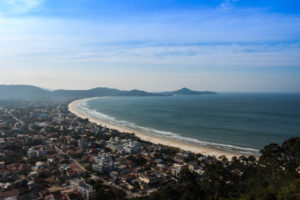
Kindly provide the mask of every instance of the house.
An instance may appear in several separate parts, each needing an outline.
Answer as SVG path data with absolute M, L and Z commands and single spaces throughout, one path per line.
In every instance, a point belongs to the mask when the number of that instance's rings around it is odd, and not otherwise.
M 173 166 L 171 168 L 171 174 L 175 176 L 178 176 L 182 169 L 183 169 L 183 165 L 182 164 L 178 164 L 177 163 L 173 164 Z
M 149 185 L 153 185 L 160 184 L 162 181 L 163 180 L 161 175 L 157 173 L 151 171 L 147 171 L 141 174 L 139 174 L 139 177 L 140 181 Z

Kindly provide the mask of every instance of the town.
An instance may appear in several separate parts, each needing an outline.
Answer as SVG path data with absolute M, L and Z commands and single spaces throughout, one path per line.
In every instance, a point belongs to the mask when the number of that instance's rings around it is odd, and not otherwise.
M 118 195 L 123 198 L 133 198 L 145 196 L 160 189 L 167 184 L 172 185 L 178 184 L 178 176 L 183 168 L 187 169 L 200 176 L 204 173 L 204 166 L 217 159 L 215 158 L 184 151 L 177 148 L 154 144 L 141 140 L 131 133 L 124 133 L 91 123 L 86 119 L 82 119 L 69 112 L 67 108 L 68 103 L 2 101 L 0 107 L 0 199 L 12 200 L 17 199 L 45 199 L 49 200 L 64 199 L 97 199 L 97 195 Z

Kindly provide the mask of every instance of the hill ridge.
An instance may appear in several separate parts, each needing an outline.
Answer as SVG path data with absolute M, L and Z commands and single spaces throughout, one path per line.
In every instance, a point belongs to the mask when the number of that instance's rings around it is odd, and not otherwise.
M 0 85 L 0 100 L 12 99 L 35 100 L 42 100 L 73 99 L 85 98 L 101 96 L 160 96 L 183 95 L 189 95 L 212 94 L 216 94 L 215 92 L 207 91 L 194 91 L 184 87 L 178 90 L 169 92 L 149 92 L 141 90 L 136 89 L 128 90 L 121 90 L 112 88 L 104 87 L 99 87 L 93 88 L 86 90 L 72 90 L 60 89 L 52 91 L 41 88 L 36 86 L 30 85 L 24 85 L 18 84 L 20 85 Z

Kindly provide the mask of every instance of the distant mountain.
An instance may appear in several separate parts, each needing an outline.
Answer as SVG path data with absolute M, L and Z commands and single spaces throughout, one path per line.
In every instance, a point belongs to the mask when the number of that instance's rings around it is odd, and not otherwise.
M 117 89 L 113 89 L 104 87 L 100 87 L 96 88 L 87 90 L 57 90 L 53 92 L 54 95 L 60 97 L 82 98 L 92 97 L 103 96 L 163 96 L 163 94 L 155 93 L 150 93 L 143 91 L 138 90 L 122 91 Z
M 103 96 L 159 96 L 182 95 L 190 95 L 211 94 L 215 94 L 215 92 L 205 91 L 193 91 L 186 88 L 183 88 L 179 90 L 170 92 L 154 93 L 147 92 L 139 90 L 122 91 L 122 90 L 115 89 L 103 87 L 99 87 L 87 90 L 59 90 L 51 91 L 43 89 L 38 87 L 27 85 L 0 85 L 0 100 L 12 99 L 33 100 L 68 100 L 84 98 Z
M 195 95 L 210 94 L 216 94 L 216 92 L 208 91 L 193 91 L 189 89 L 184 87 L 184 88 L 174 91 L 169 92 L 165 92 L 162 94 L 169 95 Z
M 27 85 L 0 85 L 0 99 L 4 100 L 5 99 L 14 99 L 33 100 L 42 100 L 52 98 L 52 96 L 51 91 L 45 90 L 35 86 Z

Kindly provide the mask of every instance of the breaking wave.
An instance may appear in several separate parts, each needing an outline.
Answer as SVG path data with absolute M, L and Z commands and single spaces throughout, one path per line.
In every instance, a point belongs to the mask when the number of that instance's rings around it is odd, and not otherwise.
M 153 128 L 140 126 L 136 125 L 135 123 L 121 120 L 117 120 L 117 119 L 113 117 L 99 112 L 94 109 L 89 109 L 87 105 L 87 102 L 91 99 L 84 99 L 82 100 L 77 102 L 76 107 L 79 111 L 86 115 L 96 118 L 103 121 L 108 124 L 126 128 L 144 133 L 158 137 L 164 138 L 172 140 L 184 142 L 196 145 L 208 147 L 229 152 L 244 154 L 249 155 L 259 155 L 259 150 L 252 148 L 239 147 L 237 146 L 217 143 L 204 141 L 192 138 L 186 137 L 184 137 L 177 133 L 166 131 L 158 130 Z

